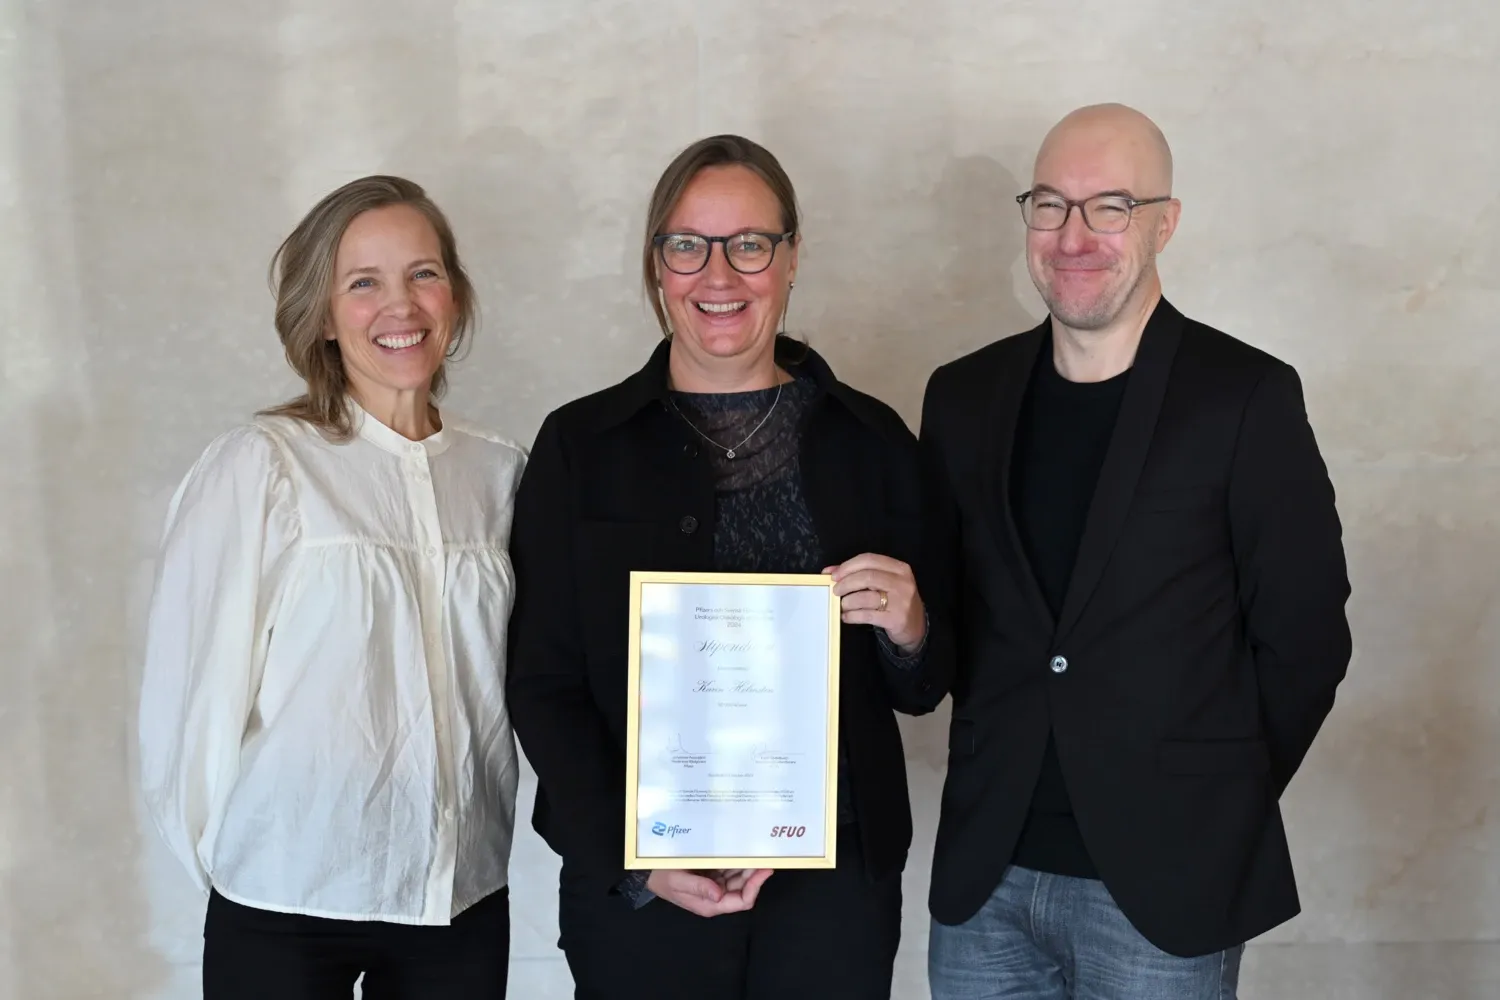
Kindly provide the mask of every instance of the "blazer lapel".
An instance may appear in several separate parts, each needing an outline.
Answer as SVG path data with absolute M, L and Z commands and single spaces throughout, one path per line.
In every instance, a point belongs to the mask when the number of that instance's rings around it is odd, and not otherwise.
M 1141 340 L 1088 513 L 1075 564 L 1059 620 L 1058 639 L 1065 638 L 1074 627 L 1100 579 L 1126 519 L 1134 492 L 1147 457 L 1182 331 L 1182 316 L 1164 299 L 1160 300 L 1147 324 Z
M 995 539 L 1001 551 L 1001 562 L 1010 569 L 1027 600 L 1051 633 L 1055 621 L 1027 557 L 1014 519 L 1010 498 L 1011 465 L 1019 417 L 1027 387 L 1051 317 L 1021 336 L 1021 344 L 1013 363 L 1000 373 L 989 403 L 984 426 L 993 436 L 995 447 L 984 450 L 980 458 L 982 487 L 981 495 Z

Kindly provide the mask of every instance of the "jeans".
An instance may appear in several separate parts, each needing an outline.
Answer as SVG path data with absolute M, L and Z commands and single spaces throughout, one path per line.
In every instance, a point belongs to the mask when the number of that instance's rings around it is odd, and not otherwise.
M 932 923 L 929 947 L 929 976 L 933 1000 L 1235 1000 L 1243 944 L 1216 954 L 1191 958 L 1175 957 L 1155 947 L 1132 926 L 1100 881 L 1047 874 L 1012 866 L 980 911 L 960 926 Z

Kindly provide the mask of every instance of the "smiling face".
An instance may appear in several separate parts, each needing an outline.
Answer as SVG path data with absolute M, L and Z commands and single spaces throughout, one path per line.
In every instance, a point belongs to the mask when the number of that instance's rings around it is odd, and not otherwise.
M 445 359 L 457 313 L 452 285 L 443 263 L 440 240 L 430 221 L 418 210 L 406 205 L 394 205 L 363 212 L 345 229 L 336 254 L 328 339 L 337 342 L 351 393 L 367 409 L 382 409 L 405 393 L 427 394 Z
M 1154 259 L 1171 237 L 1180 207 L 1176 201 L 1134 208 L 1128 229 L 1116 234 L 1097 234 L 1084 223 L 1080 209 L 1074 206 L 1061 230 L 1027 230 L 1027 269 L 1053 317 L 1072 330 L 1102 330 L 1160 290 Z M 1152 124 L 1137 114 L 1114 108 L 1093 110 L 1067 118 L 1050 133 L 1037 158 L 1032 190 L 1077 201 L 1110 191 L 1139 199 L 1168 195 L 1171 187 L 1170 155 Z
M 695 274 L 677 274 L 662 265 L 658 256 L 656 266 L 657 277 L 673 334 L 674 350 L 686 351 L 697 368 L 713 367 L 716 362 L 770 357 L 795 273 L 798 252 L 794 241 L 777 245 L 770 266 L 756 274 L 742 274 L 729 265 L 723 243 L 713 243 L 707 264 Z M 665 233 L 728 236 L 745 233 L 782 233 L 784 226 L 780 204 L 769 186 L 755 172 L 738 165 L 705 167 L 689 182 L 661 230 Z

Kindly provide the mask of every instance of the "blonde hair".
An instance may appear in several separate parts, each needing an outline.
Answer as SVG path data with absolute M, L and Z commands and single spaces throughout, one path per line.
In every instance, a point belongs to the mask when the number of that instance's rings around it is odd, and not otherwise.
M 277 249 L 270 264 L 270 279 L 276 299 L 275 325 L 289 364 L 307 385 L 304 395 L 260 412 L 306 420 L 334 440 L 345 441 L 353 434 L 352 415 L 346 403 L 347 375 L 337 342 L 326 337 L 331 321 L 331 300 L 336 258 L 343 235 L 355 218 L 370 210 L 397 205 L 411 206 L 428 220 L 438 237 L 442 259 L 452 290 L 456 313 L 446 357 L 455 358 L 476 318 L 477 306 L 473 287 L 459 259 L 455 237 L 446 217 L 419 184 L 398 176 L 373 175 L 347 183 L 321 199 Z M 440 366 L 433 378 L 430 392 L 434 399 L 440 397 L 447 385 L 445 368 Z
M 705 168 L 721 166 L 741 166 L 760 176 L 779 203 L 782 231 L 797 234 L 800 230 L 800 218 L 794 187 L 789 177 L 775 156 L 758 143 L 738 135 L 724 134 L 701 139 L 684 149 L 668 166 L 658 181 L 648 207 L 642 256 L 644 289 L 664 336 L 670 337 L 670 325 L 657 291 L 656 254 L 655 241 L 689 184 Z

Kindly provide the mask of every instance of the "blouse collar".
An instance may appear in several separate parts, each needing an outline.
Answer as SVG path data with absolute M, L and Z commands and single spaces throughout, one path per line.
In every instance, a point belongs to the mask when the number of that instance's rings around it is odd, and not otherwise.
M 354 427 L 358 436 L 392 454 L 406 456 L 425 451 L 429 457 L 440 454 L 451 445 L 452 437 L 446 421 L 443 428 L 420 441 L 413 441 L 396 432 L 366 411 L 351 395 L 348 399 L 352 412 Z

